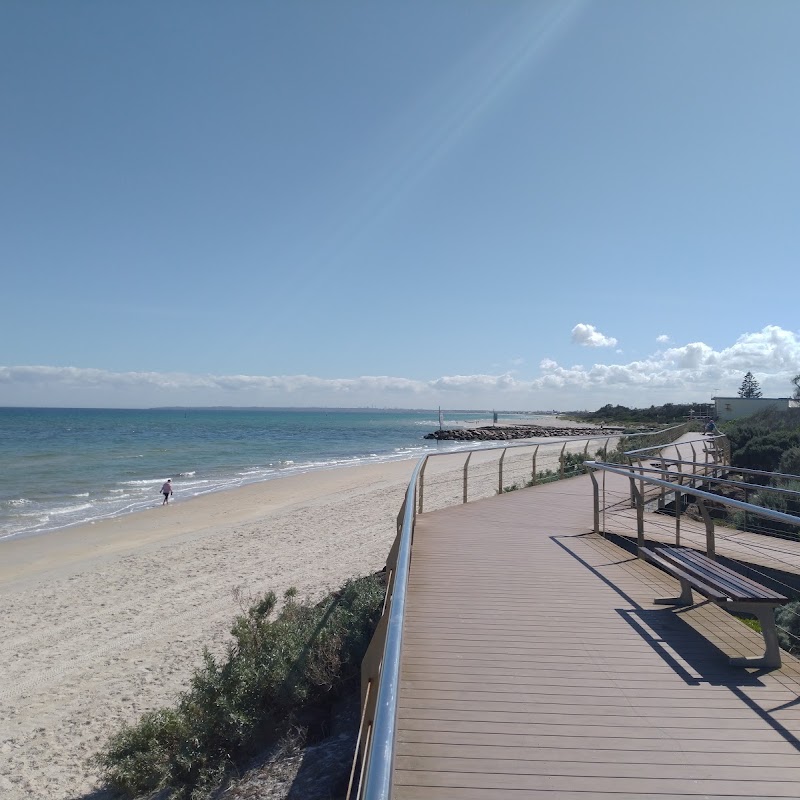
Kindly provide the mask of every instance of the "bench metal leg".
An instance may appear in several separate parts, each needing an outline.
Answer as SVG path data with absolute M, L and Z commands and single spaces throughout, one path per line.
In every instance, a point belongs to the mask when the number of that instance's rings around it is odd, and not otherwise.
M 781 655 L 774 615 L 774 605 L 762 603 L 733 603 L 725 604 L 731 610 L 754 614 L 759 620 L 765 644 L 765 651 L 763 657 L 736 657 L 730 659 L 730 664 L 736 666 L 755 667 L 777 669 L 781 667 Z
M 656 604 L 680 606 L 690 606 L 694 604 L 692 590 L 689 582 L 684 579 L 679 579 L 681 586 L 681 595 L 675 598 L 660 598 L 653 601 Z

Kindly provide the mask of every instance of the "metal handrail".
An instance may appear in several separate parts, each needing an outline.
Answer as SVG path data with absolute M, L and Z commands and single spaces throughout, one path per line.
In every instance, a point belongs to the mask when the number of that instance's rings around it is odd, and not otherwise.
M 800 525 L 800 517 L 766 508 L 730 498 L 725 497 L 699 489 L 691 488 L 691 494 L 742 510 L 762 512 L 760 516 L 795 525 Z M 588 461 L 583 463 L 592 469 L 603 470 L 624 476 L 629 478 L 633 476 L 638 480 L 643 480 L 647 483 L 664 487 L 673 493 L 678 487 L 675 483 L 640 474 L 638 467 L 630 467 L 623 465 L 616 465 L 593 461 Z M 688 488 L 684 486 L 684 490 Z
M 414 525 L 416 518 L 416 494 L 418 477 L 427 461 L 427 455 L 417 463 L 406 490 L 403 519 L 399 530 L 399 544 L 394 578 L 388 603 L 388 617 L 386 639 L 383 650 L 371 738 L 372 746 L 369 754 L 365 753 L 364 758 L 368 758 L 365 770 L 364 797 L 373 800 L 390 797 L 398 698 L 403 625 Z
M 642 468 L 594 461 L 588 461 L 583 463 L 590 469 L 589 473 L 593 482 L 595 505 L 594 514 L 595 532 L 599 534 L 599 492 L 594 470 L 605 471 L 627 477 L 631 482 L 631 487 L 637 496 L 636 500 L 638 523 L 638 538 L 641 545 L 643 541 L 643 515 L 644 501 L 640 492 L 635 492 L 634 482 L 638 482 L 661 487 L 671 492 L 680 492 L 689 493 L 698 499 L 698 506 L 705 521 L 707 533 L 707 551 L 709 556 L 714 556 L 714 533 L 713 524 L 702 500 L 710 500 L 725 506 L 735 508 L 757 516 L 795 526 L 800 526 L 800 516 L 777 511 L 753 504 L 718 495 L 704 490 L 682 486 L 675 483 L 643 474 Z
M 533 472 L 536 477 L 536 453 L 541 445 L 562 445 L 561 463 L 563 476 L 563 453 L 567 443 L 586 441 L 585 454 L 591 440 L 624 438 L 619 434 L 608 436 L 548 437 L 549 441 L 526 441 L 479 445 L 445 453 L 428 454 L 418 461 L 412 473 L 398 520 L 398 534 L 389 559 L 396 559 L 391 570 L 382 622 L 387 635 L 380 651 L 379 667 L 367 683 L 367 694 L 376 697 L 372 718 L 362 717 L 365 733 L 362 755 L 362 775 L 356 796 L 362 800 L 390 800 L 394 760 L 404 616 L 406 604 L 409 570 L 416 518 L 422 510 L 423 478 L 426 465 L 432 456 L 452 456 L 458 452 L 466 453 L 463 496 L 467 502 L 466 468 L 473 453 L 480 451 L 501 450 L 516 448 L 536 448 L 533 457 Z M 646 468 L 609 464 L 597 461 L 584 461 L 595 487 L 596 507 L 598 494 L 594 470 L 605 470 L 676 491 L 676 484 L 643 474 Z M 800 517 L 725 498 L 694 488 L 692 494 L 778 521 L 800 524 Z M 676 426 L 667 430 L 675 430 L 686 426 Z M 498 490 L 503 491 L 501 477 Z M 502 461 L 498 471 L 502 476 Z
M 726 434 L 719 434 L 714 436 L 706 436 L 703 438 L 668 443 L 649 447 L 626 451 L 623 454 L 629 457 L 634 456 L 639 457 L 639 455 L 647 452 L 661 450 L 667 447 L 673 446 L 677 447 L 688 444 L 706 443 L 721 439 L 727 439 Z
M 417 514 L 422 512 L 423 482 L 425 468 L 431 457 L 452 456 L 459 452 L 467 452 L 465 469 L 473 453 L 494 450 L 506 450 L 514 448 L 534 448 L 533 469 L 535 474 L 536 454 L 540 446 L 549 444 L 561 446 L 561 474 L 563 478 L 563 455 L 566 445 L 573 442 L 585 442 L 584 454 L 588 452 L 588 445 L 592 440 L 605 439 L 607 447 L 609 441 L 620 436 L 604 434 L 579 437 L 547 437 L 547 441 L 502 442 L 488 446 L 482 445 L 444 453 L 428 454 L 419 460 L 412 473 L 398 520 L 398 535 L 389 557 L 394 566 L 387 571 L 390 575 L 381 623 L 385 626 L 386 638 L 380 653 L 377 677 L 368 680 L 361 726 L 364 732 L 363 741 L 361 776 L 355 796 L 364 800 L 389 800 L 394 756 L 403 626 L 411 552 Z M 376 698 L 372 718 L 367 713 L 366 704 L 370 699 L 370 693 Z M 499 491 L 502 491 L 502 463 L 499 469 Z M 467 501 L 466 474 L 465 470 L 464 502 Z M 354 782 L 355 762 L 350 783 Z
M 630 468 L 636 470 L 637 475 L 643 472 L 651 472 L 661 474 L 674 474 L 686 478 L 690 477 L 703 482 L 719 484 L 744 489 L 752 489 L 759 491 L 772 492 L 779 495 L 794 496 L 800 496 L 800 490 L 794 490 L 768 485 L 757 484 L 734 480 L 708 474 L 697 474 L 691 475 L 680 472 L 672 472 L 659 467 L 652 467 L 634 466 Z M 660 460 L 665 464 L 708 466 L 702 462 L 690 462 L 681 460 L 664 458 Z M 800 475 L 760 472 L 760 474 L 771 475 L 790 479 L 800 483 Z M 725 471 L 737 472 L 755 472 L 751 470 L 741 470 L 724 464 Z
M 599 435 L 568 437 L 531 437 L 535 438 L 544 438 L 548 440 L 534 442 L 530 441 L 512 442 L 505 441 L 488 446 L 482 445 L 440 453 L 430 453 L 424 458 L 453 456 L 462 453 L 466 453 L 467 457 L 463 467 L 463 503 L 468 502 L 467 473 L 471 457 L 474 453 L 498 450 L 503 450 L 498 466 L 498 494 L 503 492 L 503 465 L 505 457 L 505 452 L 509 449 L 521 448 L 534 449 L 532 460 L 532 471 L 531 475 L 533 484 L 537 484 L 536 461 L 538 450 L 541 446 L 556 445 L 561 445 L 562 449 L 559 458 L 559 477 L 564 478 L 564 456 L 566 445 L 576 443 L 585 443 L 584 455 L 587 455 L 590 442 L 597 440 L 606 440 L 603 448 L 604 458 L 607 454 L 608 445 L 612 439 L 620 439 L 622 435 Z M 425 469 L 423 465 L 419 478 L 418 505 L 418 512 L 422 514 L 424 506 L 424 489 Z
M 638 433 L 622 434 L 622 438 L 627 438 L 655 436 L 662 436 L 673 431 L 681 429 L 686 433 L 691 425 L 691 422 L 687 422 L 661 430 Z M 656 445 L 651 449 L 667 446 L 669 443 L 662 445 Z M 629 451 L 633 453 L 637 451 Z

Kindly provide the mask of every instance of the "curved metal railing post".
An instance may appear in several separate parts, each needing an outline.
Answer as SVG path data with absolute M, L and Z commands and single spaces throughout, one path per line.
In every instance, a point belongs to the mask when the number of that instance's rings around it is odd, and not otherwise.
M 599 486 L 593 470 L 587 468 L 587 471 L 592 481 L 593 487 L 593 531 L 596 535 L 600 533 L 600 513 L 599 490 Z
M 532 485 L 536 485 L 538 481 L 536 465 L 538 450 L 540 445 L 537 444 L 535 447 L 534 452 L 532 456 Z
M 419 501 L 418 512 L 423 514 L 424 485 L 424 475 L 428 460 L 427 454 L 422 460 L 422 465 L 419 474 L 419 480 L 418 495 Z
M 644 546 L 644 506 L 643 495 L 637 490 L 634 478 L 630 477 L 630 484 L 631 494 L 635 504 L 637 520 L 637 542 L 640 548 Z
M 498 494 L 503 494 L 503 464 L 506 454 L 508 448 L 504 448 L 499 461 L 498 484 Z
M 715 534 L 714 523 L 702 498 L 698 497 L 697 504 L 704 522 L 706 531 L 706 552 L 709 558 L 715 559 Z
M 468 468 L 472 453 L 472 451 L 470 451 L 467 456 L 464 466 L 463 471 L 463 503 L 468 503 Z

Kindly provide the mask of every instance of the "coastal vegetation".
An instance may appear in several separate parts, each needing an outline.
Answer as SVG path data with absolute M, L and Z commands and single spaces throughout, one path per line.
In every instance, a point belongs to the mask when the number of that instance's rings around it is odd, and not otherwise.
M 722 487 L 718 491 L 736 499 L 744 500 L 768 509 L 800 516 L 800 495 L 789 494 L 784 491 L 800 492 L 800 480 L 793 476 L 800 476 L 800 408 L 780 409 L 768 408 L 755 415 L 725 423 L 720 429 L 727 435 L 730 444 L 732 465 L 746 469 L 762 471 L 765 475 L 748 475 L 748 482 L 754 487 L 746 490 Z M 733 511 L 726 515 L 726 523 L 740 529 L 782 537 L 798 538 L 800 531 L 797 526 L 746 514 L 742 511 Z
M 506 493 L 517 490 L 521 488 L 526 488 L 562 479 L 562 468 L 555 470 L 547 469 L 537 472 L 536 480 L 530 479 L 522 484 L 516 483 L 503 487 L 503 492 Z M 563 457 L 563 478 L 569 478 L 584 472 L 583 466 L 584 462 L 588 458 L 582 453 L 565 453 Z M 604 454 L 601 448 L 594 456 L 599 459 L 602 458 Z
M 687 418 L 702 417 L 708 413 L 709 405 L 698 403 L 686 403 L 680 404 L 669 403 L 659 406 L 652 405 L 648 408 L 640 409 L 617 405 L 608 404 L 595 411 L 571 411 L 562 416 L 584 422 L 611 424 L 628 427 L 645 425 L 655 427 L 685 422 Z
M 775 472 L 789 472 L 793 474 L 800 474 L 800 459 L 791 450 L 800 447 L 800 408 L 779 409 L 769 408 L 754 415 L 729 422 L 721 426 L 722 432 L 726 434 L 731 446 L 731 461 L 733 465 L 745 468 Z
M 795 655 L 800 655 L 800 601 L 793 601 L 785 605 L 775 609 L 775 617 L 779 640 L 781 648 Z
M 274 592 L 258 598 L 236 618 L 231 629 L 232 639 L 224 658 L 217 659 L 205 650 L 202 667 L 195 671 L 190 688 L 173 707 L 147 713 L 135 724 L 122 728 L 95 759 L 109 787 L 128 797 L 166 788 L 169 797 L 193 800 L 206 797 L 234 767 L 292 732 L 329 716 L 335 701 L 358 685 L 361 662 L 380 616 L 385 590 L 384 581 L 379 575 L 352 580 L 317 603 L 298 601 L 294 590 L 287 591 L 280 611 Z

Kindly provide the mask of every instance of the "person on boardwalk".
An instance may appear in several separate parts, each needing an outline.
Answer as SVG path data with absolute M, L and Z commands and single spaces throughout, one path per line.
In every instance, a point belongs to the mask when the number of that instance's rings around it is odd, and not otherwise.
M 161 488 L 161 493 L 164 497 L 162 505 L 168 504 L 169 498 L 172 493 L 171 479 L 167 479 Z
M 713 420 L 709 419 L 705 427 L 705 434 L 716 434 L 716 426 Z

